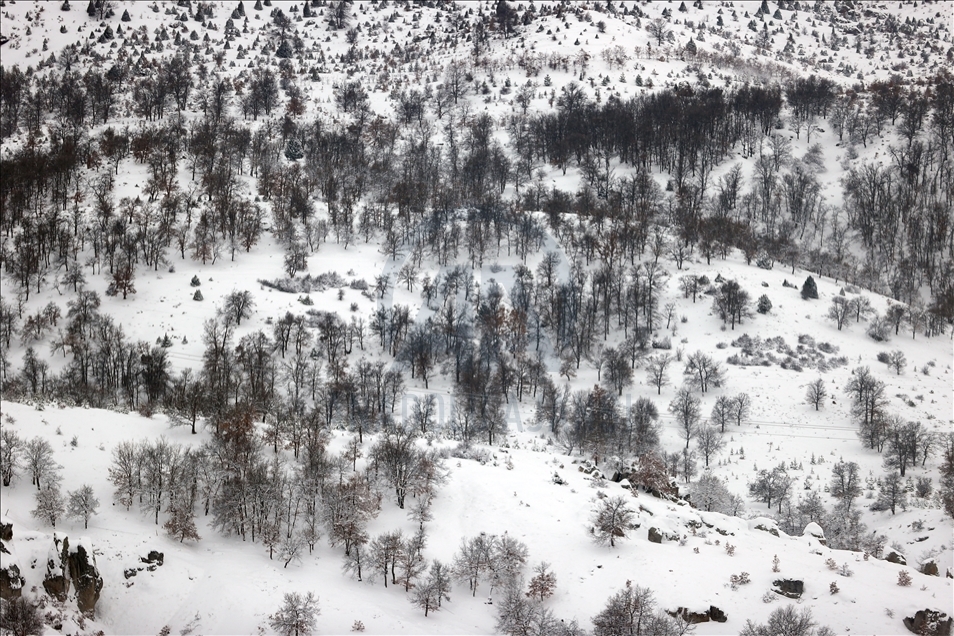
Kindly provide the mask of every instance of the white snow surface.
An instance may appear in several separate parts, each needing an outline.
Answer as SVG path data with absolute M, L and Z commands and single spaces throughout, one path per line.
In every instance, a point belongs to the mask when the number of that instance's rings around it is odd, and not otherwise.
M 816 278 L 820 299 L 806 302 L 782 281 L 801 285 L 808 272 L 747 266 L 737 252 L 725 260 L 689 259 L 681 272 L 666 262 L 672 276 L 664 295 L 686 319 L 668 329 L 675 348 L 711 352 L 721 361 L 739 350 L 728 343 L 744 333 L 765 339 L 780 336 L 794 349 L 800 333 L 837 346 L 848 363 L 821 375 L 831 395 L 820 412 L 804 403 L 805 385 L 820 374 L 756 366 L 728 366 L 727 385 L 703 396 L 703 414 L 719 396 L 747 392 L 754 401 L 750 422 L 727 432 L 729 443 L 710 468 L 748 503 L 743 519 L 703 512 L 637 492 L 640 528 L 613 550 L 590 541 L 588 521 L 597 493 L 628 494 L 619 484 L 595 481 L 578 470 L 578 457 L 565 455 L 532 426 L 533 399 L 512 406 L 506 440 L 491 448 L 493 463 L 448 459 L 449 481 L 438 491 L 428 529 L 427 558 L 450 562 L 462 539 L 481 532 L 510 534 L 528 544 L 531 564 L 548 560 L 557 576 L 557 593 L 545 603 L 560 617 L 591 629 L 590 619 L 627 580 L 652 588 L 661 608 L 703 610 L 714 604 L 728 614 L 728 622 L 698 624 L 697 635 L 738 633 L 748 619 L 761 622 L 778 606 L 792 601 L 766 593 L 777 578 L 803 579 L 806 590 L 800 604 L 839 634 L 905 634 L 901 619 L 927 607 L 954 614 L 952 539 L 952 523 L 932 500 L 914 499 L 899 513 L 864 511 L 863 522 L 902 547 L 907 567 L 821 546 L 812 527 L 804 536 L 775 536 L 754 526 L 775 527 L 767 507 L 748 498 L 747 485 L 756 470 L 795 462 L 796 487 L 824 489 L 835 461 L 858 461 L 865 479 L 883 475 L 882 457 L 858 441 L 843 389 L 853 368 L 866 365 L 889 386 L 890 410 L 942 433 L 952 429 L 952 340 L 901 334 L 882 346 L 866 338 L 864 322 L 839 331 L 824 318 L 829 302 L 845 283 Z M 264 629 L 287 591 L 313 591 L 320 599 L 319 634 L 343 634 L 359 619 L 369 634 L 492 634 L 496 615 L 485 583 L 472 598 L 465 585 L 454 585 L 451 602 L 425 618 L 401 588 L 358 582 L 341 573 L 341 550 L 320 541 L 313 554 L 285 568 L 260 544 L 221 535 L 199 516 L 199 542 L 178 543 L 148 516 L 113 503 L 107 473 L 113 447 L 122 440 L 165 438 L 195 446 L 211 434 L 170 426 L 167 418 L 48 404 L 3 403 L 3 415 L 22 438 L 48 438 L 63 469 L 64 490 L 90 483 L 103 505 L 86 530 L 69 519 L 57 524 L 57 532 L 92 546 L 105 583 L 94 620 L 81 624 L 67 603 L 63 633 L 155 634 L 167 625 L 172 633 L 251 634 Z M 257 311 L 239 330 L 238 337 L 266 326 L 266 318 L 304 311 L 293 294 L 282 294 L 253 282 L 282 276 L 282 250 L 267 233 L 253 250 L 206 266 L 170 253 L 176 272 L 138 272 L 135 295 L 126 300 L 104 297 L 103 311 L 112 314 L 134 340 L 171 336 L 173 369 L 201 366 L 201 328 L 227 293 L 237 289 L 252 289 Z M 544 35 L 562 24 L 553 16 L 540 22 L 544 32 L 528 36 L 528 47 L 541 54 L 591 52 L 589 76 L 605 73 L 614 79 L 609 88 L 582 83 L 588 94 L 632 94 L 637 73 L 659 86 L 702 74 L 714 82 L 745 81 L 755 70 L 690 66 L 673 47 L 648 55 L 646 31 L 603 15 L 607 33 L 571 16 L 556 42 Z M 33 65 L 50 54 L 38 51 L 45 37 L 51 53 L 100 29 L 75 1 L 70 12 L 59 11 L 60 2 L 8 2 L 2 10 L 3 64 Z M 40 595 L 51 530 L 30 515 L 35 489 L 24 476 L 3 494 L 2 515 L 14 522 L 14 549 L 31 596 Z M 683 272 L 737 279 L 754 297 L 766 292 L 775 306 L 726 332 L 704 296 L 694 304 L 677 290 Z M 841 61 L 866 74 L 867 80 L 890 77 L 889 63 L 855 54 L 850 45 L 832 53 L 831 73 L 817 66 L 823 56 L 809 27 L 795 39 L 805 58 L 777 61 L 791 72 L 817 71 L 848 85 L 857 77 L 833 72 Z M 330 241 L 308 260 L 311 274 L 330 271 L 369 282 L 389 265 L 376 243 L 343 247 Z M 396 24 L 375 23 L 374 46 L 384 49 L 432 26 L 433 10 L 419 6 L 420 20 L 403 10 Z M 657 394 L 640 369 L 628 397 L 650 396 L 660 406 L 664 448 L 677 451 L 681 443 L 674 420 L 665 410 L 679 382 Z M 827 197 L 835 197 L 846 159 L 833 132 L 820 132 L 827 170 L 821 175 Z M 317 308 L 337 311 L 347 320 L 351 302 L 366 317 L 375 304 L 349 288 L 339 302 L 337 289 L 311 294 Z M 386 496 L 381 513 L 369 526 L 371 536 L 398 528 L 412 534 L 415 524 Z M 642 47 L 643 57 L 633 54 L 622 84 L 598 54 L 611 44 Z M 346 74 L 332 66 L 311 93 L 308 117 L 334 110 L 329 87 Z M 950 3 L 905 3 L 902 15 L 954 25 Z M 117 15 L 128 8 L 135 26 L 171 24 L 175 17 L 151 11 L 147 2 L 118 2 Z M 687 15 L 675 13 L 676 3 L 639 4 L 652 17 L 668 5 L 677 19 L 714 23 L 719 2 L 707 2 Z M 735 2 L 741 27 L 726 17 L 727 37 L 752 52 L 742 12 L 754 13 L 760 2 Z M 135 196 L 146 170 L 129 160 L 121 169 L 116 196 Z M 901 348 L 909 361 L 901 376 L 874 360 L 877 351 Z M 137 567 L 151 549 L 165 553 L 164 565 L 125 580 L 123 570 Z M 388 92 L 376 86 L 370 65 L 363 76 L 377 112 L 389 111 Z M 499 257 L 500 271 L 475 271 L 478 282 L 505 282 L 517 258 Z M 473 106 L 499 116 L 514 106 L 502 96 L 486 103 L 472 95 Z M 579 177 L 572 167 L 566 175 L 548 168 L 546 182 L 571 190 Z M 28 312 L 61 300 L 53 288 L 31 297 Z M 585 364 L 574 382 L 575 390 L 596 385 L 596 370 Z M 879 139 L 863 151 L 863 159 L 884 156 L 890 139 Z M 917 564 L 929 558 L 939 563 L 940 578 L 916 573 Z M 419 294 L 397 288 L 393 300 L 420 308 Z M 937 478 L 937 456 L 909 474 Z M 686 541 L 648 542 L 650 526 Z M 449 404 L 450 384 L 442 377 L 429 387 Z M 752 582 L 733 591 L 728 576 L 748 571 Z M 205 302 L 192 302 L 191 276 L 199 275 Z M 524 72 L 512 64 L 496 74 L 524 83 Z M 516 44 L 495 42 L 498 60 L 516 54 Z M 234 2 L 215 2 L 220 30 Z M 557 90 L 575 74 L 547 70 Z M 915 579 L 910 588 L 897 586 L 897 572 L 906 568 Z M 255 30 L 232 44 L 225 63 L 235 60 L 237 42 L 249 47 Z M 854 572 L 846 578 L 825 566 L 829 557 Z M 344 39 L 336 36 L 325 45 L 331 54 L 346 50 Z M 90 276 L 89 287 L 103 295 L 108 280 Z M 926 46 L 932 57 L 924 72 L 944 63 L 940 53 Z M 442 64 L 458 53 L 440 50 L 428 61 Z M 356 2 L 359 19 L 370 21 L 369 2 Z M 889 300 L 864 291 L 881 314 Z M 545 108 L 549 89 L 540 88 L 533 107 Z M 679 45 L 689 38 L 685 24 L 673 26 Z M 348 435 L 336 431 L 331 448 L 341 450 Z M 804 137 L 792 146 L 796 157 L 808 151 Z M 422 394 L 424 386 L 408 379 L 409 394 Z M 414 74 L 404 67 L 395 76 L 410 84 Z M 698 47 L 707 52 L 718 39 L 709 36 Z M 854 3 L 882 11 L 895 4 Z M 14 344 L 10 358 L 19 361 L 24 349 Z M 254 26 L 253 2 L 245 1 L 246 10 Z M 552 484 L 555 470 L 568 484 Z M 819 23 L 818 32 L 827 34 L 832 25 Z M 784 45 L 784 36 L 776 35 L 776 52 Z M 428 263 L 420 276 L 439 271 Z M 288 13 L 292 2 L 275 1 Z M 695 533 L 687 523 L 704 523 Z M 771 571 L 775 555 L 781 572 Z M 841 591 L 828 593 L 833 580 Z

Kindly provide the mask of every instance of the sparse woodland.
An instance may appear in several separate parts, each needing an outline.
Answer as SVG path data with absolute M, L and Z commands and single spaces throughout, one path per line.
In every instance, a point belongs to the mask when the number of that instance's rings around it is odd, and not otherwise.
M 123 411 L 169 421 L 171 439 L 125 436 L 95 454 L 112 492 L 63 481 L 60 450 L 18 416 L 4 415 L 0 461 L 3 490 L 30 488 L 35 524 L 59 531 L 67 519 L 88 529 L 109 506 L 185 547 L 209 540 L 209 532 L 259 550 L 279 569 L 305 568 L 326 547 L 338 560 L 323 573 L 405 593 L 410 610 L 436 621 L 451 598 L 493 596 L 494 629 L 509 634 L 629 634 L 684 634 L 693 629 L 692 608 L 661 605 L 648 582 L 620 579 L 579 623 L 548 599 L 566 585 L 557 554 L 546 554 L 517 532 L 468 527 L 464 536 L 434 535 L 443 494 L 463 461 L 513 470 L 520 444 L 554 453 L 549 486 L 566 491 L 559 469 L 584 472 L 597 490 L 575 520 L 577 537 L 614 554 L 645 536 L 682 545 L 712 528 L 712 515 L 759 517 L 754 530 L 737 519 L 707 535 L 732 558 L 727 529 L 800 536 L 817 523 L 828 548 L 880 559 L 901 550 L 864 515 L 896 516 L 909 508 L 938 511 L 948 530 L 954 513 L 954 435 L 944 428 L 943 396 L 906 395 L 911 379 L 950 373 L 954 310 L 954 43 L 940 3 L 891 10 L 849 2 L 596 2 L 117 2 L 0 4 L 7 25 L 3 47 L 20 56 L 0 66 L 0 379 L 4 401 Z M 821 445 L 807 461 L 775 461 L 772 452 L 800 432 L 782 428 L 783 406 L 829 421 L 851 452 L 875 460 L 877 474 Z M 277 599 L 259 628 L 296 636 L 322 631 L 318 596 L 304 589 Z M 732 626 L 745 634 L 832 634 L 810 609 L 788 606 Z M 149 330 L 140 299 L 161 279 L 183 299 L 175 329 Z M 751 379 L 769 367 L 799 383 L 791 406 Z M 672 530 L 639 503 L 647 497 L 675 512 L 690 507 L 699 520 Z M 31 603 L 4 601 L 4 624 L 36 626 Z M 709 349 L 684 337 L 689 321 L 726 340 Z M 775 269 L 792 278 L 765 290 L 750 282 Z M 871 355 L 849 359 L 839 334 L 859 340 Z M 906 347 L 926 340 L 940 353 L 927 362 Z M 60 46 L 30 34 L 55 22 Z M 763 337 L 759 327 L 781 316 L 793 324 Z M 460 546 L 444 562 L 432 555 L 446 542 Z M 330 252 L 341 258 L 333 269 L 313 269 Z M 922 420 L 900 406 L 938 411 Z

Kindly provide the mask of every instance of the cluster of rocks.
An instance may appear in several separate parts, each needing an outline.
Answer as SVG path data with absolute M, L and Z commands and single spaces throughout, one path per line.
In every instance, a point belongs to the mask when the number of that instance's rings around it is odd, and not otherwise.
M 578 469 L 579 471 L 596 479 L 605 479 L 605 476 L 592 460 L 584 460 L 580 465 Z
M 164 563 L 164 553 L 153 550 L 151 550 L 146 557 L 140 557 L 140 562 L 146 566 L 139 566 L 132 568 L 128 568 L 124 570 L 124 576 L 127 580 L 135 576 L 144 569 L 151 572 L 155 570 Z M 133 585 L 130 581 L 127 586 Z
M 727 617 L 726 613 L 714 605 L 710 605 L 708 609 L 702 612 L 696 612 L 684 607 L 680 607 L 675 611 L 666 610 L 669 615 L 675 618 L 680 618 L 685 622 L 689 624 L 695 624 L 713 621 L 723 623 L 727 621 Z

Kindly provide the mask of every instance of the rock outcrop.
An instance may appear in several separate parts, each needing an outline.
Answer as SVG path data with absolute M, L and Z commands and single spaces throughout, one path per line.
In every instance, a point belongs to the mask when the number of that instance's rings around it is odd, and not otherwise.
M 810 536 L 818 540 L 821 545 L 826 546 L 828 542 L 820 525 L 814 522 L 810 522 L 805 527 L 803 531 L 803 536 Z
M 926 609 L 917 611 L 913 617 L 906 617 L 902 620 L 906 628 L 913 633 L 923 636 L 951 636 L 952 624 L 952 618 L 947 617 L 946 613 L 934 610 Z
M 70 583 L 68 558 L 69 542 L 68 537 L 60 538 L 58 534 L 54 532 L 53 542 L 48 552 L 46 567 L 46 572 L 44 577 L 43 586 L 47 593 L 51 596 L 62 602 L 66 601 L 70 588 Z
M 153 550 L 151 550 L 146 557 L 140 557 L 140 562 L 147 564 L 154 564 L 162 566 L 164 561 L 164 553 Z
M 0 529 L 0 599 L 8 600 L 14 600 L 20 597 L 25 580 L 20 574 L 21 570 L 12 545 L 13 530 L 12 523 L 4 520 Z
M 931 576 L 939 576 L 939 569 L 937 563 L 933 560 L 928 560 L 921 563 L 920 568 L 920 573 Z
M 86 537 L 81 537 L 74 547 L 70 550 L 68 556 L 69 574 L 76 591 L 77 607 L 85 615 L 92 617 L 103 586 L 103 580 L 98 571 L 90 540 Z
M 712 621 L 722 623 L 727 622 L 727 615 L 722 610 L 715 606 L 710 606 L 709 609 L 703 612 L 696 612 L 680 606 L 675 612 L 667 611 L 672 617 L 681 618 L 685 623 L 694 624 L 708 622 Z
M 804 582 L 800 580 L 787 579 L 773 581 L 774 591 L 777 593 L 792 599 L 796 599 L 800 598 L 804 591 Z
M 895 551 L 890 551 L 884 559 L 888 562 L 893 563 L 901 565 L 906 565 L 906 558 L 899 553 Z

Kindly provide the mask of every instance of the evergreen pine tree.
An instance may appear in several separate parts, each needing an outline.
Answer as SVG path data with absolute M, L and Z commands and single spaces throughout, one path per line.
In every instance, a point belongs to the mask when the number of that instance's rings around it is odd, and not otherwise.
M 816 284 L 812 276 L 808 276 L 803 285 L 801 291 L 801 295 L 803 299 L 818 299 L 818 293 Z
M 279 58 L 287 59 L 292 57 L 293 52 L 291 46 L 287 40 L 282 40 L 275 54 Z
M 294 161 L 302 158 L 304 154 L 299 141 L 293 138 L 288 142 L 284 155 L 290 160 Z

